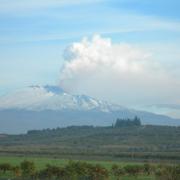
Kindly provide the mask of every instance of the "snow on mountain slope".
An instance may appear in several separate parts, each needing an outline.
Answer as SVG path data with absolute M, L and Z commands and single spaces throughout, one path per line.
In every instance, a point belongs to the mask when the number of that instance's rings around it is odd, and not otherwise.
M 97 110 L 105 112 L 115 111 L 121 109 L 122 111 L 123 107 L 116 105 L 111 104 L 104 101 L 100 101 L 85 95 L 72 95 L 65 92 L 60 88 L 56 86 L 50 86 L 46 85 L 48 86 L 31 86 L 2 97 L 0 97 L 0 109 L 21 109 L 38 111 L 45 110 L 62 110 L 66 109 L 79 110 Z
M 0 100 L 0 108 L 3 109 L 15 109 L 13 108 L 22 109 L 27 109 L 33 106 L 35 106 L 39 105 L 39 104 L 47 99 L 48 99 L 53 96 L 53 93 L 51 92 L 47 92 L 43 87 L 37 86 L 30 86 L 32 87 L 28 87 L 21 90 L 19 90 L 11 94 L 6 95 L 1 97 Z

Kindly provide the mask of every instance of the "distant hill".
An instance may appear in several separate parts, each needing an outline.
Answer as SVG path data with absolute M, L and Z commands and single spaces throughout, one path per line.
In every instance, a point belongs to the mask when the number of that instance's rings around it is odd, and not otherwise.
M 152 105 L 140 106 L 136 108 L 146 111 L 156 113 L 158 113 L 168 116 L 175 118 L 180 118 L 180 104 L 154 104 Z
M 108 126 L 112 124 L 117 117 L 122 118 L 131 118 L 137 116 L 141 118 L 143 124 L 161 125 L 180 126 L 180 120 L 171 118 L 167 116 L 157 114 L 144 111 L 139 111 L 132 109 L 127 108 L 116 104 L 109 103 L 105 101 L 101 101 L 91 97 L 84 95 L 73 95 L 66 92 L 61 88 L 56 86 L 51 86 L 47 85 L 45 86 L 31 86 L 26 88 L 7 95 L 0 97 L 0 133 L 25 133 L 27 130 L 34 129 L 53 128 L 58 126 L 63 127 L 73 125 L 87 125 L 104 126 Z
M 0 154 L 14 155 L 37 156 L 49 156 L 65 158 L 74 158 L 83 159 L 81 158 L 90 159 L 88 158 L 97 159 L 111 159 L 116 160 L 120 158 L 134 159 L 136 160 L 140 159 L 149 160 L 153 159 L 157 161 L 158 160 L 167 160 L 180 161 L 180 127 L 157 126 L 147 125 L 141 125 L 136 123 L 136 120 L 130 123 L 129 121 L 125 122 L 126 121 L 118 121 L 116 126 L 101 127 L 85 126 L 72 126 L 65 128 L 59 128 L 39 130 L 30 130 L 27 134 L 17 135 L 8 135 L 0 137 Z

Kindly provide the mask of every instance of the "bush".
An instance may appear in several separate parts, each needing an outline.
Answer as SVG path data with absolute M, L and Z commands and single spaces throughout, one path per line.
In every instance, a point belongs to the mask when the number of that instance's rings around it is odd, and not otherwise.
M 10 171 L 12 168 L 12 167 L 9 163 L 2 163 L 4 164 L 0 164 L 0 172 L 1 170 L 4 174 L 6 171 Z
M 60 176 L 63 180 L 64 179 L 64 175 L 65 173 L 64 168 L 59 167 L 50 165 L 47 165 L 46 168 L 38 172 L 37 177 L 40 179 L 44 180 L 45 179 L 49 179 L 47 180 L 52 179 L 58 179 Z
M 172 165 L 174 166 L 165 166 L 157 168 L 155 172 L 156 178 L 158 180 L 180 180 L 180 166 Z
M 153 173 L 154 171 L 154 166 L 150 165 L 152 164 L 146 163 L 143 165 L 143 170 L 144 174 L 149 175 Z
M 26 161 L 23 161 L 20 165 L 22 171 L 22 175 L 25 177 L 33 177 L 35 174 L 35 169 L 36 171 L 34 162 L 29 161 L 25 160 Z
M 69 163 L 65 168 L 68 173 L 69 171 L 69 173 L 72 179 L 73 178 L 77 178 L 81 179 L 88 178 L 89 176 L 89 170 L 91 167 L 88 163 L 82 162 L 72 162 L 70 161 Z
M 107 169 L 103 167 L 100 165 L 96 164 L 95 166 L 89 166 L 89 170 L 88 168 L 89 172 L 89 178 L 92 180 L 103 180 L 108 179 L 109 174 Z
M 12 171 L 15 177 L 17 177 L 17 178 L 21 176 L 22 174 L 21 175 L 21 170 L 19 166 L 14 166 L 16 167 L 12 167 Z
M 124 168 L 125 172 L 129 175 L 131 176 L 135 176 L 135 177 L 139 175 L 141 172 L 142 174 L 143 168 L 143 167 L 139 165 L 126 165 Z
M 119 180 L 122 176 L 126 175 L 125 174 L 125 172 L 124 168 L 120 167 L 119 166 L 115 164 L 115 165 L 112 166 L 111 170 L 111 174 L 115 177 L 117 177 L 115 178 Z
M 45 169 L 41 170 L 37 175 L 38 178 L 43 180 L 46 179 L 50 180 L 49 179 L 71 180 L 104 180 L 108 178 L 108 172 L 106 169 L 99 165 L 92 165 L 87 163 L 81 162 L 70 162 L 64 167 L 60 167 L 49 165 L 47 165 Z

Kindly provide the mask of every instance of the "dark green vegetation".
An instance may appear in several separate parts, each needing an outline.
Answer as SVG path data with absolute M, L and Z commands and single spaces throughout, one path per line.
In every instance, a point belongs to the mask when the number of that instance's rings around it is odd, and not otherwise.
M 139 119 L 136 115 L 134 118 L 135 119 L 119 119 L 119 117 L 116 121 L 114 126 L 115 128 L 128 127 L 141 126 L 141 124 L 140 117 Z
M 77 126 L 73 126 L 65 128 L 61 128 L 40 130 L 34 130 L 30 131 L 26 134 L 18 135 L 0 135 L 0 155 L 20 155 L 53 157 L 77 159 L 85 159 L 108 160 L 114 160 L 145 161 L 159 161 L 178 162 L 180 159 L 180 127 L 159 126 L 145 125 L 141 125 L 140 120 L 136 117 L 135 119 L 127 121 L 118 119 L 115 124 L 110 127 Z

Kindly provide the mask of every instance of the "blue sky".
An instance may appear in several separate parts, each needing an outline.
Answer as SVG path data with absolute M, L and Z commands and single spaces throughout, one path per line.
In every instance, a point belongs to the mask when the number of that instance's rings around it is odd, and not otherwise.
M 180 74 L 180 54 L 179 50 L 180 44 L 180 12 L 178 8 L 180 7 L 180 1 L 176 0 L 112 0 L 33 0 L 29 1 L 17 0 L 0 0 L 0 94 L 4 94 L 9 91 L 26 86 L 34 84 L 55 84 L 59 82 L 60 70 L 63 64 L 63 52 L 65 48 L 75 41 L 80 41 L 85 36 L 90 37 L 94 34 L 99 34 L 103 37 L 111 38 L 113 43 L 118 43 L 123 42 L 132 44 L 146 49 L 153 52 L 157 60 L 163 63 L 163 65 L 168 71 L 172 71 L 177 78 Z

